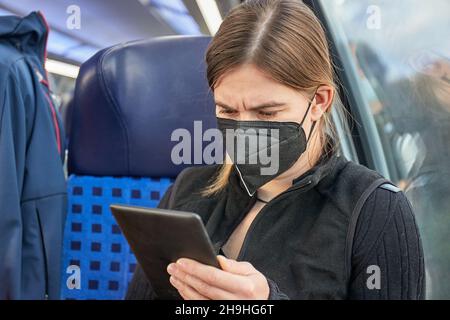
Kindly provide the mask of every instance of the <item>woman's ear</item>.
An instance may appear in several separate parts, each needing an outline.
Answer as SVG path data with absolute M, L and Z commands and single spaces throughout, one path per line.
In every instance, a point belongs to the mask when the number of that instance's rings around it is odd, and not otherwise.
M 311 110 L 311 121 L 319 121 L 322 116 L 330 107 L 334 94 L 334 90 L 331 86 L 325 85 L 321 85 L 318 89 L 312 101 Z

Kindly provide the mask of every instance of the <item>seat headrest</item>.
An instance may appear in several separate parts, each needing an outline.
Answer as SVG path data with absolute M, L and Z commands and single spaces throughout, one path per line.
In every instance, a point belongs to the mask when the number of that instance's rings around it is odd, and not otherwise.
M 172 36 L 122 44 L 100 51 L 81 66 L 75 90 L 69 149 L 69 173 L 84 175 L 95 175 L 165 177 L 175 177 L 186 165 L 176 165 L 171 160 L 171 150 L 179 141 L 171 141 L 171 133 L 178 128 L 185 128 L 193 135 L 194 121 L 202 121 L 203 131 L 216 126 L 213 97 L 207 83 L 204 56 L 210 37 Z

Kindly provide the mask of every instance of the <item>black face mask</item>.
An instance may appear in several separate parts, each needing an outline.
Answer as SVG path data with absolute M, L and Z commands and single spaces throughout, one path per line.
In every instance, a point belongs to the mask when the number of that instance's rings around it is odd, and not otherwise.
M 240 121 L 222 118 L 217 118 L 218 128 L 222 133 L 224 144 L 226 150 L 232 161 L 249 196 L 253 196 L 260 187 L 291 168 L 294 164 L 304 152 L 316 122 L 313 123 L 307 138 L 302 125 L 309 111 L 312 101 L 310 101 L 304 116 L 300 124 L 293 122 L 257 121 Z

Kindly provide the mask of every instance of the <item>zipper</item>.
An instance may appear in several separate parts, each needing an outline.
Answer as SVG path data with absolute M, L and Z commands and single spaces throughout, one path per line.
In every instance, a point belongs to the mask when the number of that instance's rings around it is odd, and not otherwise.
M 239 219 L 235 222 L 231 228 L 229 228 L 230 230 L 226 235 L 224 238 L 226 240 L 224 240 L 220 243 L 219 250 L 223 247 L 223 245 L 227 242 L 231 235 L 239 224 L 243 221 L 246 215 L 244 213 L 248 213 L 249 211 L 253 206 L 256 202 L 256 199 L 252 197 L 250 203 L 245 207 L 244 212 L 240 214 Z
M 57 111 L 55 107 L 49 94 L 44 89 L 44 93 L 49 105 L 50 110 L 55 131 L 57 147 L 59 155 L 62 155 L 62 146 L 61 131 L 57 117 Z M 46 86 L 48 91 L 51 92 L 50 87 L 48 81 L 48 72 L 45 66 L 46 65 L 47 55 L 48 35 L 49 37 L 50 28 L 48 23 L 45 17 L 41 11 L 37 13 L 44 25 L 46 30 L 44 49 L 44 51 L 42 54 L 42 64 L 45 74 L 45 78 L 39 81 Z
M 51 113 L 53 123 L 55 131 L 57 149 L 60 156 L 62 153 L 62 145 L 61 141 L 60 130 L 57 117 L 56 110 L 51 98 L 48 93 L 43 90 L 44 91 L 44 95 L 48 102 Z
M 260 211 L 252 222 L 246 234 L 242 245 L 238 255 L 236 259 L 236 261 L 240 261 L 242 258 L 245 252 L 245 250 L 248 245 L 249 240 L 251 233 L 254 229 L 258 222 L 259 221 L 260 221 L 268 207 L 275 202 L 280 200 L 284 198 L 289 194 L 294 191 L 299 190 L 305 188 L 302 192 L 304 192 L 310 189 L 311 188 L 306 188 L 307 186 L 311 185 L 312 181 L 313 180 L 309 180 L 304 183 L 298 186 L 278 195 L 274 198 L 267 204 Z
M 39 210 L 36 204 L 36 216 L 38 224 L 40 236 L 41 237 L 43 252 L 44 261 L 45 279 L 45 300 L 48 300 L 49 288 L 49 274 L 48 257 L 45 240 L 44 237 L 44 232 L 41 219 L 40 217 Z

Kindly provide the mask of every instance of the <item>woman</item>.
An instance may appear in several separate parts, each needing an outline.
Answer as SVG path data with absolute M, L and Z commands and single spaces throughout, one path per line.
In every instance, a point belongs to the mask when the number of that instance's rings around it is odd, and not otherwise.
M 206 56 L 208 82 L 214 94 L 219 129 L 277 129 L 279 133 L 279 167 L 277 174 L 261 175 L 253 168 L 237 163 L 190 168 L 182 172 L 161 201 L 160 207 L 195 212 L 201 216 L 213 243 L 218 251 L 221 270 L 184 258 L 170 264 L 167 269 L 172 284 L 185 299 L 423 299 L 424 273 L 422 248 L 410 205 L 402 192 L 382 179 L 379 174 L 344 159 L 337 151 L 337 141 L 330 118 L 332 104 L 337 95 L 326 38 L 320 23 L 311 10 L 298 0 L 255 0 L 245 2 L 231 11 L 224 21 L 209 47 Z M 157 298 L 139 266 L 128 290 L 128 299 L 146 299 Z

